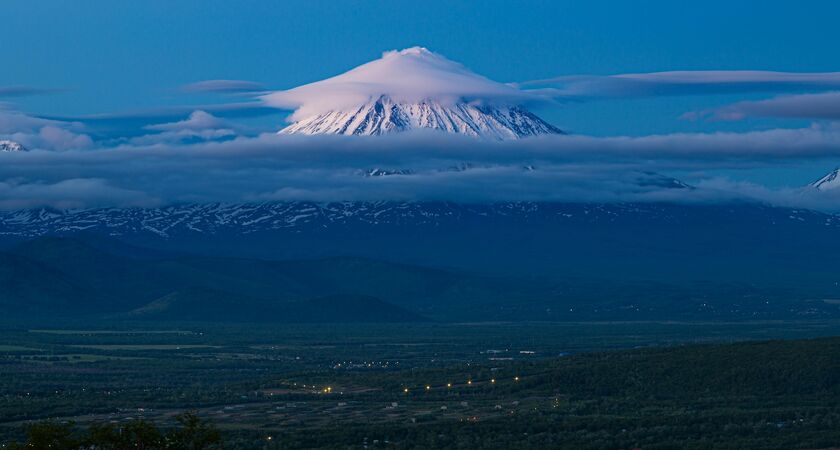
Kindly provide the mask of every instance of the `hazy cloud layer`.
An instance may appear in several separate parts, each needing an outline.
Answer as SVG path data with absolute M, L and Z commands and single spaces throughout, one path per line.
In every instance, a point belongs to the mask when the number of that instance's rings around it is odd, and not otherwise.
M 606 202 L 650 201 L 709 202 L 752 200 L 780 205 L 832 209 L 840 203 L 840 194 L 797 188 L 775 189 L 718 178 L 688 179 L 697 189 L 676 189 L 650 182 L 648 172 L 668 173 L 730 168 L 765 167 L 781 161 L 797 161 L 840 156 L 840 128 L 816 127 L 797 130 L 777 130 L 749 133 L 684 134 L 643 137 L 598 138 L 579 136 L 553 136 L 509 142 L 481 142 L 466 137 L 422 132 L 374 138 L 334 136 L 278 136 L 273 134 L 188 145 L 157 142 L 146 144 L 129 143 L 112 148 L 58 152 L 46 151 L 0 154 L 0 208 L 42 206 L 69 207 L 161 205 L 179 202 L 242 202 L 286 200 L 340 201 L 357 200 L 541 201 Z M 202 130 L 197 124 L 217 125 L 216 118 L 197 113 L 188 121 L 157 126 L 163 133 Z M 374 168 L 411 171 L 411 175 L 366 176 L 362 174 Z
M 66 150 L 91 148 L 94 144 L 93 140 L 83 132 L 83 126 L 78 123 L 50 120 L 33 117 L 18 112 L 0 110 L 0 139 L 9 139 L 23 144 L 26 148 L 33 149 L 55 150 L 62 151 Z
M 160 205 L 159 200 L 149 197 L 143 192 L 129 190 L 115 186 L 106 180 L 98 179 L 70 179 L 57 181 L 52 183 L 36 181 L 28 181 L 14 178 L 0 182 L 0 209 L 13 210 L 47 206 L 60 209 L 72 209 L 102 206 L 150 207 Z

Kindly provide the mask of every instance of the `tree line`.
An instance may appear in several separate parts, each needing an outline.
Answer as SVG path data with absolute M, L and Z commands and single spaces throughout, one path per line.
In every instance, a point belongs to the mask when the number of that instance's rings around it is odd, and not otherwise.
M 60 422 L 49 421 L 33 424 L 27 429 L 25 442 L 14 442 L 4 448 L 12 450 L 36 449 L 65 450 L 211 450 L 224 448 L 220 432 L 215 426 L 201 419 L 193 412 L 176 415 L 177 426 L 165 430 L 148 421 L 140 419 L 120 424 L 108 423 L 92 424 L 86 428 L 77 427 L 73 422 Z

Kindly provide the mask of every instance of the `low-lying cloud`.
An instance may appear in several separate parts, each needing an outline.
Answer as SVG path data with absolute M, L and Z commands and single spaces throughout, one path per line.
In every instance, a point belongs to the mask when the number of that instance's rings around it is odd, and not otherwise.
M 45 206 L 60 209 L 74 209 L 100 206 L 151 207 L 160 205 L 159 199 L 152 198 L 141 191 L 135 191 L 115 186 L 107 180 L 85 178 L 60 180 L 53 183 L 12 178 L 4 181 L 0 181 L 0 209 L 7 210 L 27 209 Z
M 662 174 L 700 172 L 718 169 L 767 167 L 778 163 L 840 157 L 840 128 L 814 127 L 795 130 L 776 130 L 748 133 L 681 134 L 643 137 L 600 138 L 580 136 L 551 136 L 508 142 L 483 142 L 461 136 L 422 132 L 372 138 L 336 136 L 280 136 L 272 134 L 187 145 L 156 141 L 148 144 L 127 143 L 113 148 L 0 154 L 0 208 L 47 206 L 62 208 L 72 207 L 165 205 L 186 202 L 214 202 L 396 200 L 426 201 L 437 200 L 472 202 L 521 201 L 614 202 L 712 202 L 748 200 L 787 206 L 833 209 L 840 203 L 840 195 L 797 187 L 773 189 L 718 177 L 702 177 L 686 180 L 696 188 L 677 188 L 650 180 L 650 172 Z M 216 119 L 198 114 L 187 122 L 157 126 L 163 133 L 183 131 L 199 123 L 214 124 Z M 383 176 L 362 175 L 374 169 L 406 173 Z
M 84 127 L 81 123 L 51 120 L 33 117 L 19 112 L 0 110 L 0 138 L 13 140 L 20 143 L 30 149 L 40 149 L 61 151 L 75 149 L 87 149 L 93 147 L 94 143 L 93 139 L 83 132 Z

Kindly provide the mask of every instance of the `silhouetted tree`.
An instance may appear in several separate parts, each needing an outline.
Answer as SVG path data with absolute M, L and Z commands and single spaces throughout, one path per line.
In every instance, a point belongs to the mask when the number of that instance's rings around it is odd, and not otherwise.
M 207 450 L 223 448 L 220 432 L 211 424 L 203 421 L 194 411 L 176 416 L 179 426 L 164 433 L 153 424 L 144 420 L 137 420 L 124 424 L 92 424 L 85 433 L 75 429 L 74 422 L 58 423 L 49 421 L 32 425 L 27 430 L 27 440 L 23 443 L 14 443 L 5 448 L 12 450 L 190 450 Z
M 19 449 L 77 450 L 82 446 L 83 440 L 75 435 L 73 422 L 65 423 L 60 423 L 49 421 L 31 425 L 27 430 L 27 439 L 24 444 L 14 443 L 9 448 L 14 450 Z
M 220 447 L 222 443 L 221 434 L 214 426 L 202 420 L 193 412 L 189 412 L 180 415 L 176 418 L 181 426 L 172 430 L 167 434 L 166 439 L 168 445 L 166 448 L 170 449 L 185 450 L 202 450 Z
M 156 450 L 166 448 L 163 434 L 152 424 L 143 420 L 136 420 L 120 426 L 114 424 L 92 425 L 88 432 L 87 442 L 90 447 L 106 450 L 130 449 L 145 450 Z

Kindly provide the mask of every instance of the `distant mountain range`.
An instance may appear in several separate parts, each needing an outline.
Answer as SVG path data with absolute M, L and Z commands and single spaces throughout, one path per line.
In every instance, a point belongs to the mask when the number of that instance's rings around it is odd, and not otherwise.
M 153 209 L 27 210 L 0 214 L 0 291 L 0 317 L 92 317 L 116 320 L 312 321 L 495 320 L 716 320 L 829 318 L 840 315 L 840 293 L 836 269 L 840 264 L 840 218 L 834 215 L 753 204 L 722 205 L 506 203 L 479 205 L 448 203 L 290 203 L 187 205 Z
M 110 240 L 96 240 L 94 245 L 79 239 L 43 238 L 17 245 L 0 254 L 0 310 L 5 318 L 65 318 L 82 317 L 107 320 L 155 320 L 253 322 L 368 322 L 428 320 L 419 315 L 382 300 L 378 297 L 399 298 L 401 303 L 420 310 L 431 294 L 446 296 L 445 292 L 459 282 L 458 278 L 445 272 L 349 258 L 303 261 L 272 262 L 263 260 L 180 256 L 165 256 Z
M 777 273 L 784 276 L 825 277 L 840 263 L 840 216 L 801 209 L 778 208 L 752 203 L 708 204 L 592 204 L 526 202 L 483 204 L 439 202 L 343 202 L 339 203 L 275 202 L 252 204 L 191 204 L 154 208 L 106 208 L 75 210 L 36 209 L 0 212 L 0 246 L 45 236 L 76 237 L 90 235 L 110 236 L 139 247 L 213 256 L 284 259 L 348 256 L 496 273 L 618 273 L 666 279 L 678 273 L 685 277 L 755 278 Z
M 82 238 L 41 238 L 11 246 L 0 254 L 0 322 L 44 322 L 73 319 L 89 321 L 265 322 L 278 323 L 325 322 L 499 321 L 545 320 L 714 320 L 840 318 L 840 307 L 834 301 L 824 301 L 831 287 L 791 285 L 783 288 L 728 281 L 683 282 L 646 281 L 608 273 L 585 277 L 556 274 L 552 276 L 503 276 L 347 257 L 273 261 L 250 258 L 230 258 L 174 254 L 131 246 L 111 239 L 89 236 Z

